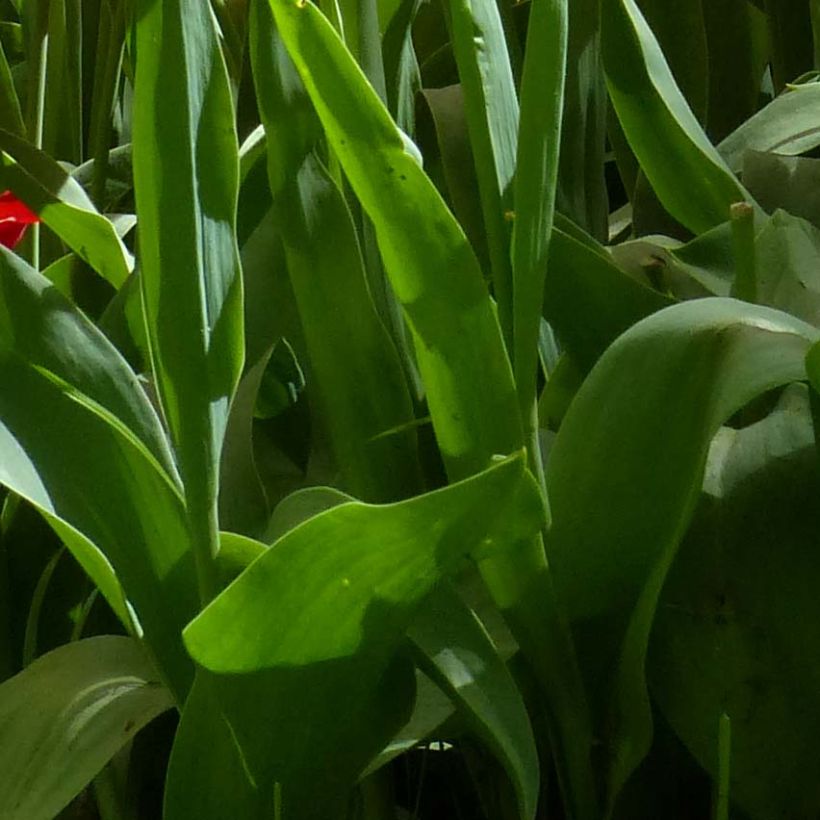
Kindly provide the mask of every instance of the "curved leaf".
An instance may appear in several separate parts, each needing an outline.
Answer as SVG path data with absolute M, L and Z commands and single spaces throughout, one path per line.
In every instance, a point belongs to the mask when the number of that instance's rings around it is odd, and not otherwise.
M 602 0 L 602 49 L 609 93 L 622 127 L 643 169 L 662 203 L 675 218 L 696 234 L 727 220 L 730 205 L 739 201 L 753 202 L 707 137 L 677 86 L 662 51 L 634 0 Z
M 142 649 L 130 638 L 100 635 L 63 646 L 39 658 L 22 672 L 0 685 L 0 765 L 4 774 L 0 786 L 0 815 L 8 820 L 52 820 L 92 779 L 112 756 L 147 723 L 174 704 L 171 694 L 161 683 Z
M 11 188 L 71 249 L 117 289 L 125 282 L 134 265 L 133 258 L 118 235 L 112 223 L 98 212 L 84 190 L 56 161 L 21 138 L 0 129 L 0 188 Z
M 703 299 L 668 308 L 638 323 L 613 344 L 585 381 L 565 417 L 551 454 L 547 475 L 554 523 L 547 544 L 557 590 L 575 622 L 580 657 L 586 658 L 588 681 L 602 711 L 612 708 L 610 745 L 609 800 L 611 805 L 626 778 L 647 752 L 651 736 L 651 717 L 644 678 L 646 646 L 662 584 L 690 518 L 700 489 L 709 443 L 720 425 L 733 413 L 762 392 L 805 377 L 804 357 L 819 331 L 780 312 L 727 299 Z
M 812 83 L 797 87 L 778 96 L 724 139 L 717 147 L 732 172 L 742 172 L 745 152 L 750 150 L 783 154 L 791 156 L 809 151 L 820 145 L 820 128 L 817 124 L 820 116 L 820 83 Z
M 400 503 L 377 507 L 354 502 L 338 505 L 292 529 L 259 558 L 185 629 L 186 646 L 198 663 L 213 672 L 222 703 L 259 790 L 268 795 L 280 783 L 287 817 L 320 817 L 408 718 L 389 686 L 405 687 L 413 672 L 396 653 L 416 609 L 437 582 L 471 554 L 476 559 L 513 544 L 541 526 L 544 513 L 540 495 L 519 454 L 474 477 L 441 490 Z M 367 722 L 371 729 L 360 738 L 350 719 L 363 709 L 374 709 Z M 315 775 L 324 771 L 322 794 L 306 800 L 299 798 L 315 790 Z M 393 705 L 387 710 L 383 699 L 387 696 Z M 338 703 L 346 704 L 341 716 Z

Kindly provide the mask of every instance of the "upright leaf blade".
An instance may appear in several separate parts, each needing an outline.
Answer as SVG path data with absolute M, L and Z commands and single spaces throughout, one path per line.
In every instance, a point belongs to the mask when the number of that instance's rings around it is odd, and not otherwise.
M 269 6 L 258 1 L 252 10 L 251 51 L 260 110 L 267 134 L 269 176 L 277 222 L 285 248 L 287 264 L 310 357 L 313 390 L 323 426 L 327 428 L 346 489 L 363 501 L 390 501 L 413 494 L 421 484 L 414 430 L 409 427 L 414 418 L 409 392 L 392 339 L 380 321 L 370 296 L 353 220 L 342 193 L 317 154 L 316 145 L 322 131 L 311 102 L 277 32 Z
M 517 94 L 500 13 L 495 0 L 453 0 L 448 5 L 452 45 L 464 93 L 466 115 L 475 161 L 500 322 L 507 341 L 511 344 L 513 321 L 513 293 L 510 260 L 510 227 L 506 216 L 513 206 L 512 184 L 515 173 L 519 112 Z
M 540 452 L 537 442 L 537 422 L 535 407 L 538 352 L 537 346 L 556 193 L 568 39 L 568 8 L 566 0 L 534 0 L 531 8 L 522 81 L 520 129 L 515 187 L 515 217 L 512 241 L 513 285 L 514 368 L 520 408 L 533 463 L 537 463 Z
M 138 54 L 135 87 L 133 135 L 134 182 L 140 229 L 139 242 L 145 311 L 158 392 L 177 452 L 185 490 L 189 519 L 197 549 L 197 564 L 202 596 L 207 600 L 216 590 L 216 574 L 212 560 L 218 548 L 216 509 L 219 458 L 229 406 L 243 362 L 242 321 L 242 290 L 235 234 L 235 218 L 238 184 L 238 153 L 230 88 L 209 5 L 195 0 L 139 0 L 136 5 L 136 41 Z

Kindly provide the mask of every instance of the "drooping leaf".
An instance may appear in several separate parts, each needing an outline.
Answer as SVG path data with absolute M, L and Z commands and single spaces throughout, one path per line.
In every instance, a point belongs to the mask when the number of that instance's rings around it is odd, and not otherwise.
M 112 223 L 98 212 L 84 190 L 56 161 L 21 138 L 0 128 L 0 187 L 12 189 L 40 218 L 61 239 L 96 271 L 117 289 L 122 285 L 133 268 L 133 258 L 119 237 Z
M 567 413 L 555 442 L 548 466 L 548 484 L 554 516 L 547 548 L 559 595 L 570 611 L 591 691 L 596 693 L 598 719 L 610 726 L 609 745 L 608 801 L 611 806 L 627 777 L 647 752 L 651 737 L 651 717 L 644 678 L 646 647 L 661 587 L 692 513 L 699 492 L 709 444 L 717 429 L 731 414 L 764 391 L 806 377 L 803 359 L 819 331 L 778 311 L 724 299 L 702 299 L 671 307 L 638 323 L 613 344 L 584 383 Z
M 532 730 L 522 698 L 511 675 L 481 623 L 472 611 L 460 598 L 454 587 L 445 584 L 432 594 L 421 607 L 408 632 L 408 637 L 421 650 L 418 656 L 419 665 L 460 708 L 467 724 L 497 757 L 507 771 L 516 793 L 519 817 L 523 820 L 534 817 L 540 788 L 539 764 Z
M 133 639 L 115 636 L 99 636 L 68 644 L 42 656 L 22 672 L 0 685 L 0 764 L 4 773 L 0 786 L 0 815 L 9 820 L 52 820 L 92 779 L 111 757 L 147 723 L 174 704 L 171 694 L 162 684 L 144 652 Z
M 178 635 L 195 610 L 194 581 L 191 575 L 189 540 L 184 528 L 184 510 L 168 446 L 156 416 L 137 379 L 113 346 L 48 283 L 11 252 L 0 248 L 0 303 L 4 331 L 0 336 L 0 380 L 15 389 L 0 391 L 0 482 L 33 503 L 45 515 L 126 625 L 130 623 L 120 585 L 133 605 L 162 672 L 177 696 L 184 696 L 192 671 Z
M 349 719 L 386 696 L 378 690 L 384 675 L 395 681 L 407 679 L 395 655 L 416 608 L 437 582 L 471 554 L 476 560 L 515 544 L 539 526 L 544 514 L 540 495 L 519 454 L 466 481 L 401 503 L 378 507 L 351 502 L 314 516 L 282 537 L 189 625 L 184 634 L 188 649 L 198 663 L 213 672 L 221 701 L 258 788 L 269 796 L 277 781 L 282 787 L 286 817 L 322 817 L 408 716 L 382 706 L 370 716 L 371 732 L 358 739 Z M 315 794 L 315 776 L 322 771 L 322 795 Z M 345 703 L 345 715 L 340 716 L 337 703 Z
M 820 145 L 820 127 L 817 122 L 820 111 L 820 83 L 809 83 L 782 93 L 720 142 L 718 149 L 733 172 L 738 173 L 743 170 L 745 153 L 749 151 L 768 152 L 790 156 L 807 152 Z
M 672 216 L 696 234 L 727 220 L 731 203 L 752 200 L 708 139 L 675 82 L 663 53 L 634 0 L 605 0 L 602 4 L 602 48 L 610 97 L 627 138 L 656 194 Z
M 820 644 L 815 590 L 818 580 L 815 539 L 818 530 L 816 452 L 807 392 L 804 385 L 794 385 L 785 392 L 771 416 L 741 430 L 722 428 L 711 447 L 699 509 L 672 568 L 660 600 L 648 661 L 648 674 L 653 697 L 672 727 L 704 768 L 717 778 L 718 719 L 724 711 L 731 719 L 731 798 L 752 819 L 811 817 L 820 810 L 818 758 L 813 752 L 820 715 L 815 694 L 820 672 L 817 649 Z

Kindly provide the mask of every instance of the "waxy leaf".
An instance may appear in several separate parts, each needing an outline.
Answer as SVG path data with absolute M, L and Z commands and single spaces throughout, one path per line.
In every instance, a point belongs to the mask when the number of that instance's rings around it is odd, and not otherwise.
M 704 132 L 676 84 L 660 47 L 634 0 L 602 0 L 602 47 L 608 87 L 614 107 L 627 138 L 654 190 L 665 207 L 680 222 L 696 234 L 727 220 L 730 205 L 739 201 L 751 201 L 750 195 L 744 190 Z
M 218 549 L 217 513 L 218 465 L 229 407 L 241 370 L 244 354 L 242 326 L 242 287 L 235 233 L 239 164 L 231 91 L 209 4 L 194 0 L 139 0 L 135 7 L 137 60 L 133 112 L 133 159 L 143 298 L 157 391 L 176 451 L 184 484 L 189 524 L 196 549 L 200 593 L 206 601 L 216 592 L 217 584 L 213 559 Z
M 118 235 L 114 226 L 107 218 L 99 214 L 83 189 L 56 161 L 21 138 L 0 128 L 0 189 L 10 188 L 62 240 L 97 272 L 117 289 L 124 283 L 133 268 L 133 258 Z
M 507 459 L 479 475 L 430 494 L 383 507 L 347 502 L 313 517 L 285 534 L 202 612 L 185 630 L 186 645 L 197 663 L 212 672 L 220 702 L 256 784 L 263 794 L 272 795 L 275 783 L 281 784 L 286 817 L 323 817 L 409 716 L 402 705 L 405 698 L 387 697 L 389 681 L 400 690 L 413 682 L 412 668 L 396 654 L 417 608 L 438 582 L 467 559 L 480 560 L 498 551 L 508 550 L 542 525 L 544 510 L 538 489 L 519 455 Z M 365 714 L 371 729 L 364 737 L 352 718 Z M 322 794 L 315 791 L 317 773 L 322 772 Z
M 52 820 L 92 779 L 116 752 L 146 724 L 173 705 L 173 697 L 160 681 L 144 651 L 133 639 L 116 636 L 98 636 L 65 645 L 42 656 L 23 671 L 0 685 L 0 765 L 4 774 L 0 783 L 0 815 L 7 820 Z
M 0 392 L 0 482 L 31 502 L 50 522 L 126 625 L 130 624 L 120 585 L 133 606 L 162 673 L 180 700 L 190 683 L 192 668 L 182 649 L 180 631 L 196 609 L 189 539 L 184 527 L 184 509 L 167 442 L 152 408 L 136 377 L 114 347 L 45 279 L 8 250 L 0 249 L 0 383 L 8 387 Z
M 547 475 L 554 520 L 547 547 L 557 589 L 575 624 L 580 657 L 585 659 L 588 686 L 596 696 L 599 720 L 610 726 L 609 746 L 608 801 L 611 806 L 625 780 L 647 752 L 651 738 L 651 715 L 643 673 L 646 648 L 661 588 L 692 513 L 700 488 L 710 440 L 728 417 L 762 392 L 805 377 L 804 357 L 819 331 L 781 312 L 726 299 L 703 299 L 668 308 L 638 323 L 612 345 L 583 384 L 568 411 L 552 449 Z

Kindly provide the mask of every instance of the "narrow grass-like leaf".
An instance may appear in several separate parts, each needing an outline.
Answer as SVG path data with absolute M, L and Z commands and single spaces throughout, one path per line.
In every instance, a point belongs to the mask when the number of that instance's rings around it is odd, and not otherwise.
M 357 503 L 342 504 L 314 517 L 289 532 L 257 560 L 185 629 L 186 646 L 199 664 L 214 672 L 221 700 L 257 786 L 266 795 L 280 782 L 288 817 L 319 817 L 380 749 L 372 747 L 365 758 L 348 716 L 339 715 L 338 703 L 354 714 L 372 700 L 385 674 L 402 676 L 398 669 L 392 672 L 395 655 L 417 607 L 440 579 L 455 570 L 468 555 L 476 560 L 524 539 L 542 525 L 544 512 L 538 488 L 526 471 L 522 455 L 514 456 L 474 477 L 435 492 L 381 508 Z M 370 719 L 375 730 L 386 719 L 382 706 Z M 322 795 L 315 793 L 315 776 L 322 771 Z
M 119 237 L 112 223 L 98 212 L 80 185 L 54 160 L 21 138 L 0 129 L 0 187 L 12 189 L 59 237 L 95 270 L 116 288 L 122 286 L 133 267 L 133 259 Z
M 514 221 L 512 242 L 513 294 L 513 359 L 520 409 L 533 466 L 539 464 L 540 449 L 537 443 L 537 414 L 535 410 L 539 333 L 556 191 L 566 68 L 568 28 L 568 8 L 566 0 L 532 0 L 522 80 L 520 126 L 514 196 Z
M 510 263 L 510 226 L 507 214 L 513 207 L 513 180 L 515 172 L 519 112 L 517 94 L 500 13 L 495 0 L 453 0 L 448 5 L 452 45 L 464 93 L 465 107 L 478 180 L 500 323 L 507 343 L 511 347 L 514 320 L 512 274 Z
M 144 652 L 133 639 L 115 636 L 99 636 L 69 644 L 46 654 L 26 669 L 0 686 L 0 765 L 4 774 L 0 786 L 0 816 L 9 820 L 52 820 L 91 780 L 112 756 L 146 724 L 174 704 L 171 694 L 161 683 Z
M 730 204 L 739 201 L 751 201 L 751 197 L 735 178 L 718 152 L 709 141 L 676 84 L 661 49 L 634 0 L 602 0 L 602 48 L 609 92 L 625 134 L 645 173 L 662 203 L 675 218 L 696 234 L 727 220 Z
M 608 802 L 611 807 L 623 783 L 648 751 L 653 728 L 644 675 L 645 655 L 659 594 L 699 493 L 709 444 L 718 427 L 735 411 L 764 391 L 805 377 L 804 357 L 819 331 L 785 313 L 726 299 L 705 299 L 674 306 L 640 322 L 617 340 L 585 381 L 565 417 L 551 453 L 547 478 L 554 517 L 547 548 L 558 591 L 578 626 L 576 634 L 591 690 L 595 692 L 600 720 L 610 727 L 609 745 Z M 605 503 L 607 515 L 598 514 Z M 604 401 L 608 412 L 599 412 Z
M 252 10 L 251 51 L 260 110 L 267 134 L 269 177 L 275 212 L 284 245 L 289 275 L 299 310 L 314 379 L 311 385 L 319 404 L 321 424 L 327 427 L 346 489 L 365 501 L 389 501 L 415 493 L 421 483 L 414 430 L 407 427 L 414 418 L 410 395 L 396 350 L 371 301 L 353 220 L 342 193 L 315 152 L 322 128 L 276 28 L 268 5 L 258 1 Z M 384 436 L 387 431 L 404 427 L 406 431 Z
M 238 185 L 238 150 L 231 92 L 209 5 L 195 0 L 140 0 L 136 5 L 136 43 L 138 54 L 134 101 L 133 146 L 135 192 L 140 228 L 141 277 L 145 310 L 158 393 L 179 460 L 193 540 L 197 547 L 197 568 L 201 594 L 206 601 L 216 592 L 216 572 L 212 561 L 218 549 L 216 510 L 219 459 L 230 402 L 243 364 L 242 285 L 235 235 L 235 219 Z

